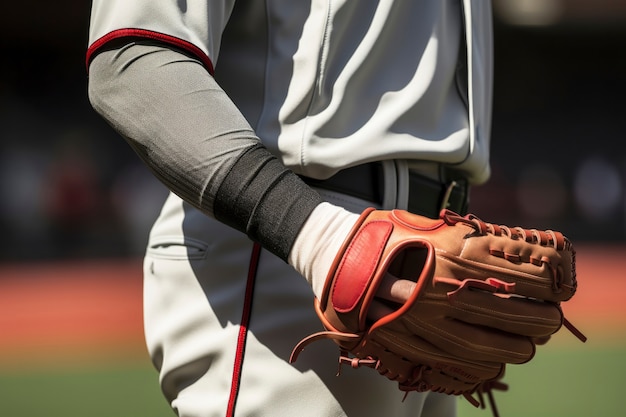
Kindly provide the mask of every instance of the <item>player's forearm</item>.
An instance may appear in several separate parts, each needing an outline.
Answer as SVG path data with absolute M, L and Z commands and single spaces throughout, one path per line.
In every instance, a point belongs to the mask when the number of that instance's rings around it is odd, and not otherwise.
M 245 233 L 285 260 L 297 234 L 311 212 L 321 201 L 320 197 L 261 145 L 253 130 L 235 106 L 199 62 L 180 53 L 156 45 L 134 45 L 102 52 L 94 58 L 90 66 L 89 95 L 93 106 L 129 143 L 159 179 L 170 189 L 186 201 L 211 216 Z

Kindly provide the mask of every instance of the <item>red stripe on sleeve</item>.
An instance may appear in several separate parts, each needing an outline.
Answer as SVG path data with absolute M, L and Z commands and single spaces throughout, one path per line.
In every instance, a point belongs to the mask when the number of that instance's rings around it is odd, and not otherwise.
M 86 58 L 87 72 L 91 60 L 100 49 L 106 44 L 113 40 L 130 37 L 149 39 L 156 40 L 172 45 L 192 54 L 200 60 L 212 76 L 214 73 L 214 69 L 212 61 L 207 54 L 198 47 L 190 42 L 184 40 L 173 36 L 153 31 L 142 29 L 121 29 L 110 32 L 98 39 L 88 47 Z

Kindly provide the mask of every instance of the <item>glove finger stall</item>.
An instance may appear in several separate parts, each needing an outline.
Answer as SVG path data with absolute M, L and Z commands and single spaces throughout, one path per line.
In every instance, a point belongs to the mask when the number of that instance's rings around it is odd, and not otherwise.
M 404 333 L 404 337 L 414 343 L 418 339 L 425 339 L 440 350 L 450 356 L 475 361 L 484 361 L 508 363 L 525 363 L 533 357 L 535 352 L 535 347 L 530 338 L 511 333 L 504 332 L 491 328 L 483 327 L 448 318 L 441 318 L 437 319 L 420 316 L 415 316 L 401 322 L 405 327 L 404 331 L 397 330 L 398 335 Z M 389 326 L 392 330 L 394 326 Z
M 449 291 L 444 299 L 435 295 L 426 294 L 415 309 L 418 310 L 415 314 L 425 317 L 438 312 L 444 316 L 468 323 L 518 335 L 541 338 L 554 334 L 561 328 L 563 321 L 562 310 L 558 304 L 513 295 L 488 292 L 468 286 L 464 286 Z

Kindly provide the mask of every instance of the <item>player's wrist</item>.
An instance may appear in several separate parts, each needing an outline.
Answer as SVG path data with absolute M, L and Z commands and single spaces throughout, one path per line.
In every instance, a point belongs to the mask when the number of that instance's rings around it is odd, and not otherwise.
M 294 267 L 308 281 L 317 297 L 321 295 L 328 272 L 339 250 L 358 219 L 359 215 L 348 211 L 341 207 L 325 202 L 320 204 L 313 210 L 301 229 L 293 245 L 288 258 L 288 263 Z

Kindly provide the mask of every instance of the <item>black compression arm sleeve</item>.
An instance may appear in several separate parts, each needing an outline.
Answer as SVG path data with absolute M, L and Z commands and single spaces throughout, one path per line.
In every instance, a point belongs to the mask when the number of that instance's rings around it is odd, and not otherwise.
M 320 196 L 303 183 L 301 179 L 287 169 L 261 145 L 256 145 L 241 155 L 224 180 L 215 198 L 214 209 L 215 218 L 240 230 L 244 230 L 251 238 L 286 261 L 292 245 L 302 225 L 315 207 L 322 202 Z

